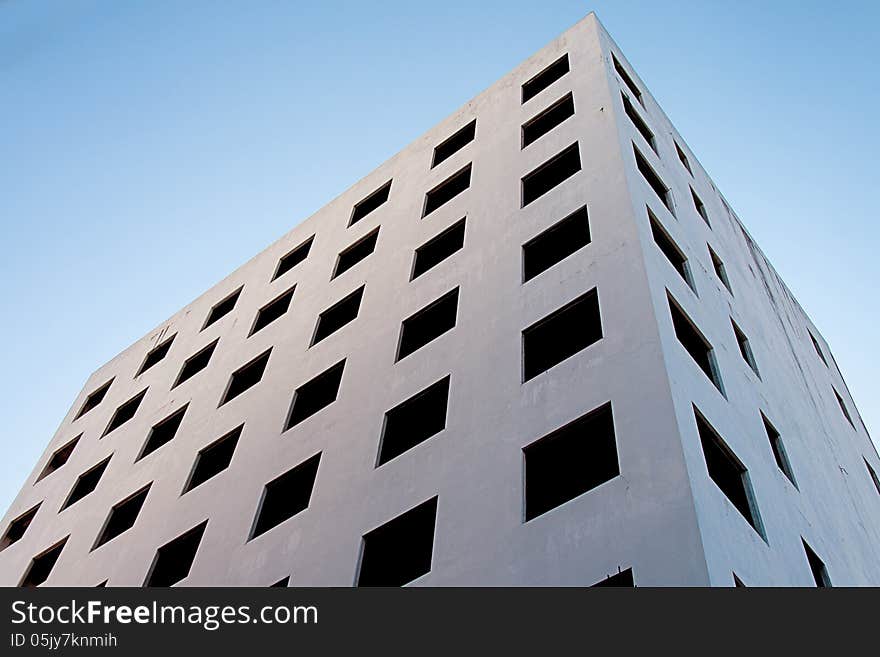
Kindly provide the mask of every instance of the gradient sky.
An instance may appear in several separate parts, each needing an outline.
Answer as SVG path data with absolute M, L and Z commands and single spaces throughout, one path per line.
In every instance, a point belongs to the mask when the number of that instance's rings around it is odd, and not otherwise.
M 0 514 L 8 507 L 91 372 L 168 317 L 594 9 L 830 344 L 870 431 L 880 431 L 877 285 L 880 281 L 877 130 L 880 3 L 791 1 L 689 2 L 472 0 L 355 2 L 108 0 L 0 0 L 0 212 L 3 295 L 0 449 Z

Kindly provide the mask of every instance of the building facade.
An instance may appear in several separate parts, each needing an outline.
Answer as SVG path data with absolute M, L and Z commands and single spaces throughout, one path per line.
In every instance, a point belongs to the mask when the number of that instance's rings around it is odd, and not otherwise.
M 596 17 L 590 15 L 92 375 L 0 525 L 0 584 L 10 586 L 190 586 L 513 585 L 762 586 L 880 585 L 880 460 L 827 345 Z

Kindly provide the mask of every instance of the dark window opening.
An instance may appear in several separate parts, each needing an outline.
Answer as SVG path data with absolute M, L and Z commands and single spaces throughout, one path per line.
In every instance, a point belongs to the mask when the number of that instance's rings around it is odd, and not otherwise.
M 728 291 L 732 294 L 732 289 L 729 281 L 724 263 L 711 247 L 707 245 L 715 274 L 723 284 Z
M 66 537 L 58 543 L 32 559 L 26 572 L 19 586 L 25 588 L 37 587 L 47 580 L 63 550 L 69 537 Z
M 118 407 L 111 418 L 101 437 L 105 436 L 133 418 L 146 394 L 147 389 L 145 389 Z
M 402 322 L 398 348 L 396 362 L 401 360 L 456 326 L 459 289 L 456 288 L 409 317 Z
M 578 497 L 612 479 L 620 474 L 611 403 L 609 402 L 535 441 L 523 448 L 525 464 L 525 522 L 529 521 Z
M 270 348 L 235 371 L 231 376 L 228 385 L 219 405 L 222 405 L 232 400 L 260 382 L 267 366 L 272 349 Z
M 282 257 L 280 259 L 271 280 L 274 280 L 282 276 L 307 258 L 314 240 L 314 235 L 313 235 Z
M 644 101 L 640 90 L 633 79 L 616 57 L 612 53 L 612 59 L 614 67 L 617 73 L 636 98 L 640 104 L 644 106 Z
M 740 352 L 742 357 L 756 375 L 760 378 L 760 375 L 756 361 L 748 339 L 731 317 L 731 323 Z
M 715 358 L 714 351 L 711 345 L 675 301 L 667 291 L 668 303 L 676 336 L 678 340 L 696 363 L 721 393 L 725 395 L 722 382 Z
M 36 481 L 41 480 L 66 464 L 73 452 L 82 434 L 80 434 L 59 449 L 55 451 Z
M 138 370 L 136 376 L 139 376 L 165 358 L 176 336 L 176 335 L 169 338 L 158 345 L 148 352 L 141 366 Z
M 689 161 L 685 154 L 677 142 L 674 142 L 678 156 L 681 162 L 691 176 L 693 176 L 693 172 L 690 165 Z
M 377 467 L 391 460 L 445 429 L 450 380 L 447 376 L 394 407 L 385 414 L 383 431 L 380 443 Z
M 745 584 L 742 581 L 736 574 L 737 573 L 732 573 L 734 582 L 734 586 L 738 588 L 747 588 Z
M 689 264 L 686 258 L 659 221 L 653 214 L 649 208 L 648 213 L 653 239 L 658 247 L 679 274 L 693 291 L 696 292 L 695 286 Z
M 241 287 L 212 307 L 209 313 L 202 330 L 213 324 L 229 313 L 233 310 L 242 291 L 243 287 Z
M 522 103 L 526 102 L 548 87 L 569 72 L 570 68 L 567 54 L 565 54 L 522 85 Z
M 99 547 L 125 532 L 133 526 L 147 497 L 151 483 L 122 501 L 113 506 L 103 528 L 96 541 L 93 550 Z
M 824 563 L 805 541 L 802 538 L 802 543 L 816 587 L 821 588 L 828 588 L 832 587 L 831 581 Z
M 364 291 L 364 286 L 361 287 L 348 295 L 329 308 L 320 313 L 318 317 L 312 341 L 310 347 L 326 338 L 357 318 Z
M 186 411 L 188 407 L 188 403 L 151 428 L 147 439 L 141 452 L 135 461 L 142 459 L 172 440 L 175 436 L 181 424 Z
M 855 425 L 844 401 L 840 394 L 832 386 L 832 391 L 833 391 L 838 403 L 841 410 L 845 418 L 850 425 L 855 429 Z
M 779 433 L 766 417 L 761 413 L 763 424 L 777 465 L 780 470 L 793 485 L 798 488 L 782 439 Z
M 205 530 L 207 524 L 207 520 L 157 549 L 151 569 L 144 583 L 144 587 L 170 587 L 186 578 L 189 574 Z
M 231 431 L 199 451 L 190 477 L 183 491 L 184 494 L 212 478 L 229 467 L 244 425 L 241 425 Z
M 425 217 L 469 188 L 471 179 L 472 164 L 469 164 L 464 167 L 442 182 L 426 194 L 422 216 Z
M 592 585 L 593 588 L 600 587 L 612 587 L 631 588 L 635 587 L 632 570 L 633 569 L 629 568 L 607 577 L 607 578 Z
M 816 352 L 819 356 L 823 363 L 827 368 L 828 364 L 817 340 L 813 334 L 808 331 L 811 340 L 813 345 Z
M 671 192 L 638 149 L 633 143 L 633 148 L 636 160 L 638 170 L 651 188 L 669 211 L 674 216 L 674 209 Z
M 703 453 L 710 478 L 733 505 L 762 538 L 766 541 L 763 527 L 747 469 L 695 407 L 694 412 Z
M 598 341 L 603 337 L 598 297 L 596 287 L 574 300 L 522 331 L 523 357 L 523 382 L 528 381 Z
M 587 208 L 585 206 L 575 211 L 523 245 L 523 283 L 527 282 L 565 259 L 590 243 L 591 237 Z
M 545 194 L 581 170 L 581 164 L 577 142 L 571 145 L 523 177 L 521 182 L 522 188 L 522 208 Z
M 879 495 L 880 493 L 880 479 L 878 479 L 878 475 L 874 469 L 864 456 L 863 458 L 865 464 L 871 479 Z
M 634 107 L 626 94 L 621 93 L 623 103 L 626 114 L 635 127 L 655 153 L 658 152 L 655 138 L 652 131 L 649 128 L 647 124 Z
M 85 401 L 74 419 L 75 420 L 82 416 L 94 408 L 102 402 L 113 381 L 112 377 L 111 379 L 88 395 Z
M 105 580 L 100 583 L 96 585 L 95 584 L 95 588 L 103 588 L 107 587 L 109 580 Z
M 184 363 L 172 388 L 176 387 L 192 377 L 199 372 L 207 367 L 219 340 L 215 341 L 203 348 L 198 352 L 187 359 Z
M 521 149 L 526 147 L 561 124 L 575 114 L 573 95 L 569 93 L 546 109 L 522 125 L 521 132 Z
M 464 244 L 465 228 L 465 219 L 462 219 L 451 226 L 416 249 L 411 279 L 412 281 L 462 248 Z
M 249 540 L 259 536 L 308 508 L 319 465 L 321 454 L 318 453 L 270 482 L 265 486 Z
M 110 456 L 105 459 L 79 476 L 71 491 L 59 511 L 62 511 L 82 499 L 95 490 L 110 460 Z
M 281 317 L 288 311 L 294 293 L 295 287 L 283 293 L 258 310 L 254 323 L 250 332 L 249 336 L 253 335 Z
M 285 588 L 289 586 L 289 575 L 271 585 L 270 588 Z
M 374 252 L 379 232 L 379 228 L 377 228 L 347 248 L 338 255 L 337 262 L 331 280 L 350 269 Z
M 337 397 L 344 369 L 345 359 L 338 363 L 301 386 L 295 392 L 284 430 L 288 430 L 321 410 L 335 401 Z
M 700 198 L 692 188 L 690 188 L 695 209 L 708 226 L 711 228 L 711 224 L 709 220 L 708 214 L 704 204 Z
M 475 136 L 476 119 L 475 119 L 438 145 L 434 150 L 431 168 L 435 167 L 474 140 Z
M 434 497 L 374 529 L 363 536 L 361 561 L 357 583 L 358 587 L 374 587 L 378 586 L 393 587 L 402 586 L 431 571 L 431 566 L 437 506 L 437 498 Z
M 349 223 L 349 227 L 362 219 L 372 212 L 388 200 L 392 182 L 390 179 L 388 182 L 355 205 Z
M 5 532 L 0 540 L 0 552 L 16 542 L 21 539 L 32 522 L 38 511 L 42 502 L 36 505 L 27 511 L 11 521 Z

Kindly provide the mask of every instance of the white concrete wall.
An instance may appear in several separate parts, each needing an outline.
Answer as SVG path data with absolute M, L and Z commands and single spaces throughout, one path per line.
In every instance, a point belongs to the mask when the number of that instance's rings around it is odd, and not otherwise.
M 0 584 L 16 585 L 32 557 L 68 534 L 70 539 L 46 585 L 141 585 L 158 547 L 207 518 L 207 529 L 186 585 L 268 585 L 290 574 L 292 585 L 349 586 L 355 579 L 362 534 L 432 496 L 439 496 L 432 569 L 414 585 L 589 585 L 620 568 L 633 567 L 637 585 L 730 584 L 732 569 L 748 584 L 808 583 L 809 573 L 796 534 L 802 533 L 827 564 L 834 583 L 877 583 L 879 499 L 856 460 L 863 453 L 880 469 L 864 433 L 846 425 L 825 382 L 833 379 L 856 414 L 838 374 L 819 363 L 803 330 L 809 320 L 790 302 L 784 330 L 748 266 L 752 258 L 734 220 L 722 214 L 721 200 L 689 151 L 698 189 L 714 220 L 711 234 L 691 210 L 665 117 L 646 93 L 647 117 L 662 146 L 659 170 L 675 191 L 679 220 L 665 216 L 634 168 L 629 133 L 609 55 L 613 45 L 592 14 L 92 375 L 1 525 L 44 501 L 24 538 L 0 553 Z M 522 446 L 611 399 L 622 475 L 524 525 Z M 524 385 L 521 381 L 521 329 L 596 286 L 605 338 Z M 694 400 L 750 469 L 770 541 L 768 548 L 735 513 L 706 476 L 689 405 Z M 446 374 L 452 375 L 446 430 L 379 468 L 374 467 L 384 412 Z M 309 509 L 250 542 L 246 540 L 264 484 L 320 450 L 321 462 Z M 586 203 L 593 243 L 522 286 L 521 244 Z M 730 402 L 720 397 L 675 341 L 665 304 L 666 285 L 715 344 Z M 459 285 L 458 325 L 400 363 L 393 363 L 401 320 Z M 337 402 L 283 434 L 281 430 L 294 389 L 342 358 L 347 361 Z M 578 174 L 522 210 L 519 178 L 577 139 L 583 167 Z M 180 498 L 197 451 L 243 421 L 246 425 L 229 470 Z M 408 281 L 414 249 L 466 215 L 465 248 L 413 282 Z M 653 244 L 643 210 L 648 201 L 694 265 L 700 298 L 690 294 Z M 153 486 L 134 528 L 93 552 L 89 552 L 111 506 L 150 481 Z M 309 350 L 316 315 L 364 283 L 366 287 L 358 319 Z M 577 114 L 521 152 L 519 125 L 572 90 Z M 469 162 L 474 163 L 470 190 L 421 220 L 424 193 Z M 230 373 L 272 345 L 273 351 L 261 383 L 218 410 Z M 761 432 L 759 406 L 783 434 L 802 492 L 787 490 Z M 188 401 L 189 409 L 175 440 L 134 464 L 151 426 Z M 56 513 L 78 475 L 112 453 L 111 463 L 96 491 L 62 513 Z M 572 71 L 523 105 L 519 86 L 564 53 L 569 55 Z M 337 253 L 381 225 L 375 253 L 331 282 Z M 296 282 L 296 291 L 288 314 L 248 339 L 255 311 Z M 476 116 L 476 140 L 432 170 L 433 147 Z M 134 420 L 103 439 L 98 439 L 115 408 L 147 385 L 150 389 Z M 209 368 L 169 392 L 183 360 L 219 336 Z M 750 336 L 764 381 L 755 381 L 739 357 L 728 319 L 730 313 Z M 388 203 L 347 229 L 352 206 L 389 179 L 394 179 Z M 309 259 L 276 281 L 269 282 L 279 257 L 315 233 Z M 84 436 L 63 469 L 33 484 L 52 452 L 80 433 Z M 707 237 L 728 265 L 736 299 L 714 283 L 705 247 Z M 167 358 L 138 378 L 132 378 L 148 349 L 172 333 L 178 334 Z M 245 285 L 234 312 L 200 333 L 210 307 L 240 285 Z M 73 421 L 86 395 L 112 376 L 115 381 L 101 406 Z M 789 334 L 802 370 L 781 347 Z

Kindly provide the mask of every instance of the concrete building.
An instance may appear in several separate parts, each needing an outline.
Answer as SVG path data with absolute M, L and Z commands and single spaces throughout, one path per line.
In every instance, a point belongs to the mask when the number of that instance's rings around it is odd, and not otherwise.
M 827 345 L 608 34 L 591 14 L 91 376 L 0 526 L 0 585 L 143 586 L 540 585 L 749 586 L 880 585 L 880 460 Z

